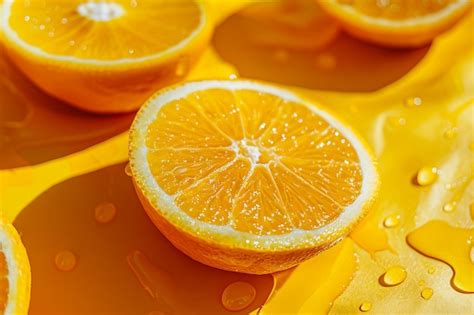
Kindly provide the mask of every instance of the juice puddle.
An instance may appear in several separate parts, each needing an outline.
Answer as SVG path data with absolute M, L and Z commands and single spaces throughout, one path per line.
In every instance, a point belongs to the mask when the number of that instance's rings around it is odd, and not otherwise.
M 290 270 L 274 274 L 276 284 L 276 288 L 269 301 L 264 305 L 258 314 L 319 314 L 328 313 L 333 301 L 342 293 L 349 283 L 353 274 L 357 268 L 357 260 L 354 251 L 354 244 L 352 240 L 348 238 L 317 256 Z M 288 273 L 291 273 L 290 278 Z
M 431 221 L 408 234 L 407 241 L 414 249 L 427 256 L 435 258 L 444 262 L 451 266 L 454 272 L 452 283 L 458 290 L 471 293 L 474 292 L 474 258 L 472 253 L 474 249 L 474 229 L 469 229 L 455 228 L 444 222 L 440 221 Z
M 260 308 L 267 300 L 274 287 L 273 275 L 256 276 L 223 271 L 203 265 L 192 260 L 173 247 L 149 220 L 137 198 L 130 177 L 124 173 L 125 164 L 119 164 L 70 179 L 52 187 L 30 203 L 17 217 L 14 224 L 20 233 L 28 253 L 32 270 L 32 283 L 30 315 L 89 314 L 147 314 L 152 312 L 166 314 L 236 314 L 223 307 L 221 300 L 224 291 L 231 283 L 244 282 L 255 288 L 255 298 L 239 314 L 247 314 Z

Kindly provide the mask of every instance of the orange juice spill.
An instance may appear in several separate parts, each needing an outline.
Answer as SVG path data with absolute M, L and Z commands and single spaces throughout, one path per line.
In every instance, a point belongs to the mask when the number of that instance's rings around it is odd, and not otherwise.
M 432 297 L 433 293 L 433 289 L 429 288 L 425 288 L 421 291 L 421 295 L 423 299 L 428 300 Z
M 367 301 L 365 301 L 360 304 L 359 309 L 362 312 L 366 312 L 370 311 L 372 307 L 372 303 Z
M 77 261 L 76 256 L 72 252 L 68 250 L 63 250 L 65 251 L 58 252 L 55 257 L 54 260 L 55 266 L 56 266 L 58 270 L 67 272 L 68 271 L 72 271 L 75 267 L 77 263 Z
M 419 97 L 410 97 L 405 99 L 404 104 L 407 108 L 411 108 L 421 106 L 423 102 L 421 98 Z
M 383 275 L 382 279 L 384 284 L 388 286 L 395 286 L 400 284 L 405 280 L 407 275 L 406 271 L 403 267 L 399 266 L 396 266 L 389 268 Z
M 434 274 L 436 270 L 436 268 L 434 267 L 429 267 L 428 270 L 429 275 L 430 274 Z
M 435 167 L 430 167 L 432 166 L 428 167 L 423 167 L 418 171 L 417 176 L 417 183 L 421 186 L 427 186 L 432 184 L 437 180 L 438 176 L 438 169 Z
M 243 310 L 249 306 L 254 300 L 256 296 L 256 290 L 250 283 L 244 282 L 238 281 L 240 282 L 235 282 L 227 286 L 224 290 L 222 294 L 221 300 L 222 304 L 227 310 L 232 311 L 239 311 Z
M 115 218 L 117 211 L 115 204 L 114 204 L 110 202 L 105 202 L 97 205 L 95 209 L 95 220 L 99 223 L 106 224 L 104 223 L 109 223 Z
M 400 215 L 391 215 L 385 218 L 383 223 L 385 227 L 390 228 L 391 228 L 395 227 L 399 225 Z
M 452 283 L 457 289 L 466 292 L 474 292 L 474 281 L 472 281 L 474 274 L 474 263 L 470 255 L 470 251 L 472 254 L 472 243 L 474 240 L 474 228 L 466 229 L 453 227 L 443 221 L 431 221 L 408 234 L 407 239 L 409 245 L 426 256 L 432 257 L 442 261 L 450 265 L 454 271 L 454 275 Z
M 453 211 L 454 211 L 456 204 L 456 202 L 449 202 L 451 203 L 446 203 L 443 207 L 443 211 L 449 213 Z

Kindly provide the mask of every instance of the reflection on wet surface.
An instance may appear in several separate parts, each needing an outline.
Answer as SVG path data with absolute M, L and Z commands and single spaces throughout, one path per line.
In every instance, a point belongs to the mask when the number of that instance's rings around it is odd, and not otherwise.
M 308 4 L 307 0 L 294 2 L 300 4 L 300 9 L 294 5 L 281 8 L 271 3 L 254 5 L 255 9 L 247 9 L 230 17 L 215 29 L 213 41 L 214 48 L 225 61 L 232 63 L 243 77 L 264 80 L 284 84 L 316 89 L 355 92 L 366 92 L 380 89 L 401 78 L 420 62 L 430 47 L 404 50 L 385 48 L 365 43 L 351 37 L 341 31 L 334 33 L 334 24 L 327 22 L 327 17 L 317 5 Z M 313 43 L 306 33 L 312 28 L 317 28 L 317 33 L 314 29 L 312 34 L 318 34 Z M 297 13 L 297 9 L 313 13 L 313 20 L 304 13 Z M 274 19 L 275 12 L 279 13 L 280 19 Z M 261 38 L 266 38 L 268 42 L 262 45 Z M 308 21 L 302 25 L 296 21 Z M 293 42 L 293 47 L 287 45 Z M 319 42 L 324 38 L 324 43 Z
M 244 281 L 256 288 L 256 298 L 240 313 L 245 314 L 260 307 L 268 298 L 275 283 L 271 275 L 259 276 L 240 274 L 218 270 L 193 261 L 173 247 L 152 224 L 141 207 L 132 186 L 131 179 L 124 172 L 125 164 L 120 164 L 62 182 L 45 192 L 22 211 L 14 222 L 27 249 L 32 269 L 32 289 L 30 314 L 146 314 L 153 311 L 160 311 L 166 314 L 227 314 L 221 302 L 221 296 L 224 289 L 233 282 Z M 114 205 L 116 212 L 115 219 L 107 223 L 97 222 L 95 216 L 96 207 L 105 203 Z M 58 269 L 58 252 L 63 256 L 67 252 L 66 268 Z M 69 252 L 74 254 L 74 267 L 70 262 Z M 66 263 L 60 261 L 60 267 Z
M 128 129 L 134 114 L 105 116 L 95 115 L 79 111 L 47 95 L 36 87 L 7 60 L 1 47 L 0 48 L 0 169 L 13 168 L 36 164 L 67 155 L 81 150 L 103 141 Z

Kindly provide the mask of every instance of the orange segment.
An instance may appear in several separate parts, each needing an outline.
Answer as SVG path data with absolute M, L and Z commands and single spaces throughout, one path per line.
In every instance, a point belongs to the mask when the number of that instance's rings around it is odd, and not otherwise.
M 6 0 L 3 4 L 3 16 L 1 21 L 5 36 L 7 51 L 11 58 L 24 73 L 41 88 L 48 93 L 68 103 L 89 111 L 105 113 L 125 112 L 136 109 L 157 89 L 182 79 L 189 71 L 205 47 L 210 36 L 211 26 L 206 7 L 198 0 L 179 0 L 175 1 L 159 0 L 102 0 L 98 1 L 78 0 L 49 2 L 38 0 Z
M 12 225 L 0 221 L 0 314 L 10 315 L 26 315 L 28 311 L 29 300 L 30 296 L 30 272 L 28 259 L 25 250 L 17 233 Z
M 318 0 L 319 4 L 332 16 L 341 22 L 346 31 L 362 39 L 385 45 L 405 47 L 428 44 L 435 37 L 455 24 L 468 10 L 471 4 L 471 0 L 414 0 L 410 1 L 396 0 L 381 1 L 377 0 Z
M 370 153 L 357 136 L 329 113 L 285 91 L 247 81 L 204 81 L 186 84 L 159 93 L 150 99 L 137 116 L 130 134 L 130 159 L 134 179 L 147 211 L 157 225 L 174 244 L 197 260 L 221 268 L 256 273 L 270 272 L 293 265 L 304 258 L 297 255 L 285 262 L 268 264 L 265 260 L 249 267 L 248 255 L 257 261 L 270 252 L 316 251 L 333 243 L 348 232 L 353 224 L 359 220 L 373 200 L 377 187 L 377 177 Z M 203 241 L 207 246 L 228 249 L 223 257 L 210 259 L 195 251 Z M 168 232 L 163 220 L 174 226 L 176 231 Z M 220 260 L 228 254 L 231 261 L 224 264 Z M 188 246 L 194 242 L 198 242 L 193 249 Z

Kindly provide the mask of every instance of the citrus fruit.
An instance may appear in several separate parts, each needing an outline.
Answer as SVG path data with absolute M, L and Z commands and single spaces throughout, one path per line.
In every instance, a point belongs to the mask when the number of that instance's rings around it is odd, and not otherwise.
M 471 1 L 467 0 L 412 0 L 408 1 L 404 0 L 317 0 L 324 10 L 340 22 L 346 31 L 361 39 L 384 45 L 399 47 L 406 47 L 421 46 L 430 43 L 433 38 L 449 28 L 459 20 L 462 15 L 468 11 Z
M 222 269 L 255 274 L 264 274 L 292 267 L 340 241 L 369 209 L 378 191 L 378 177 L 373 157 L 364 141 L 342 122 L 326 110 L 287 91 L 252 81 L 201 81 L 186 83 L 160 91 L 147 101 L 137 115 L 130 131 L 130 166 L 138 195 L 152 221 L 174 245 L 192 258 L 205 264 Z
M 88 111 L 102 113 L 128 112 L 136 109 L 157 89 L 183 78 L 195 62 L 209 39 L 211 29 L 206 7 L 196 0 L 127 0 L 99 1 L 77 0 L 69 1 L 5 0 L 2 21 L 8 54 L 18 67 L 33 81 L 46 92 L 75 106 Z
M 243 18 L 243 26 L 251 41 L 254 45 L 272 48 L 282 48 L 295 51 L 313 51 L 324 47 L 334 40 L 339 33 L 339 28 L 338 23 L 329 16 L 312 0 L 281 0 L 270 2 L 257 2 L 246 7 L 237 14 Z
M 11 315 L 18 315 L 27 314 L 30 294 L 30 271 L 28 259 L 26 251 L 21 242 L 19 235 L 11 224 L 0 221 L 0 310 L 0 314 Z

